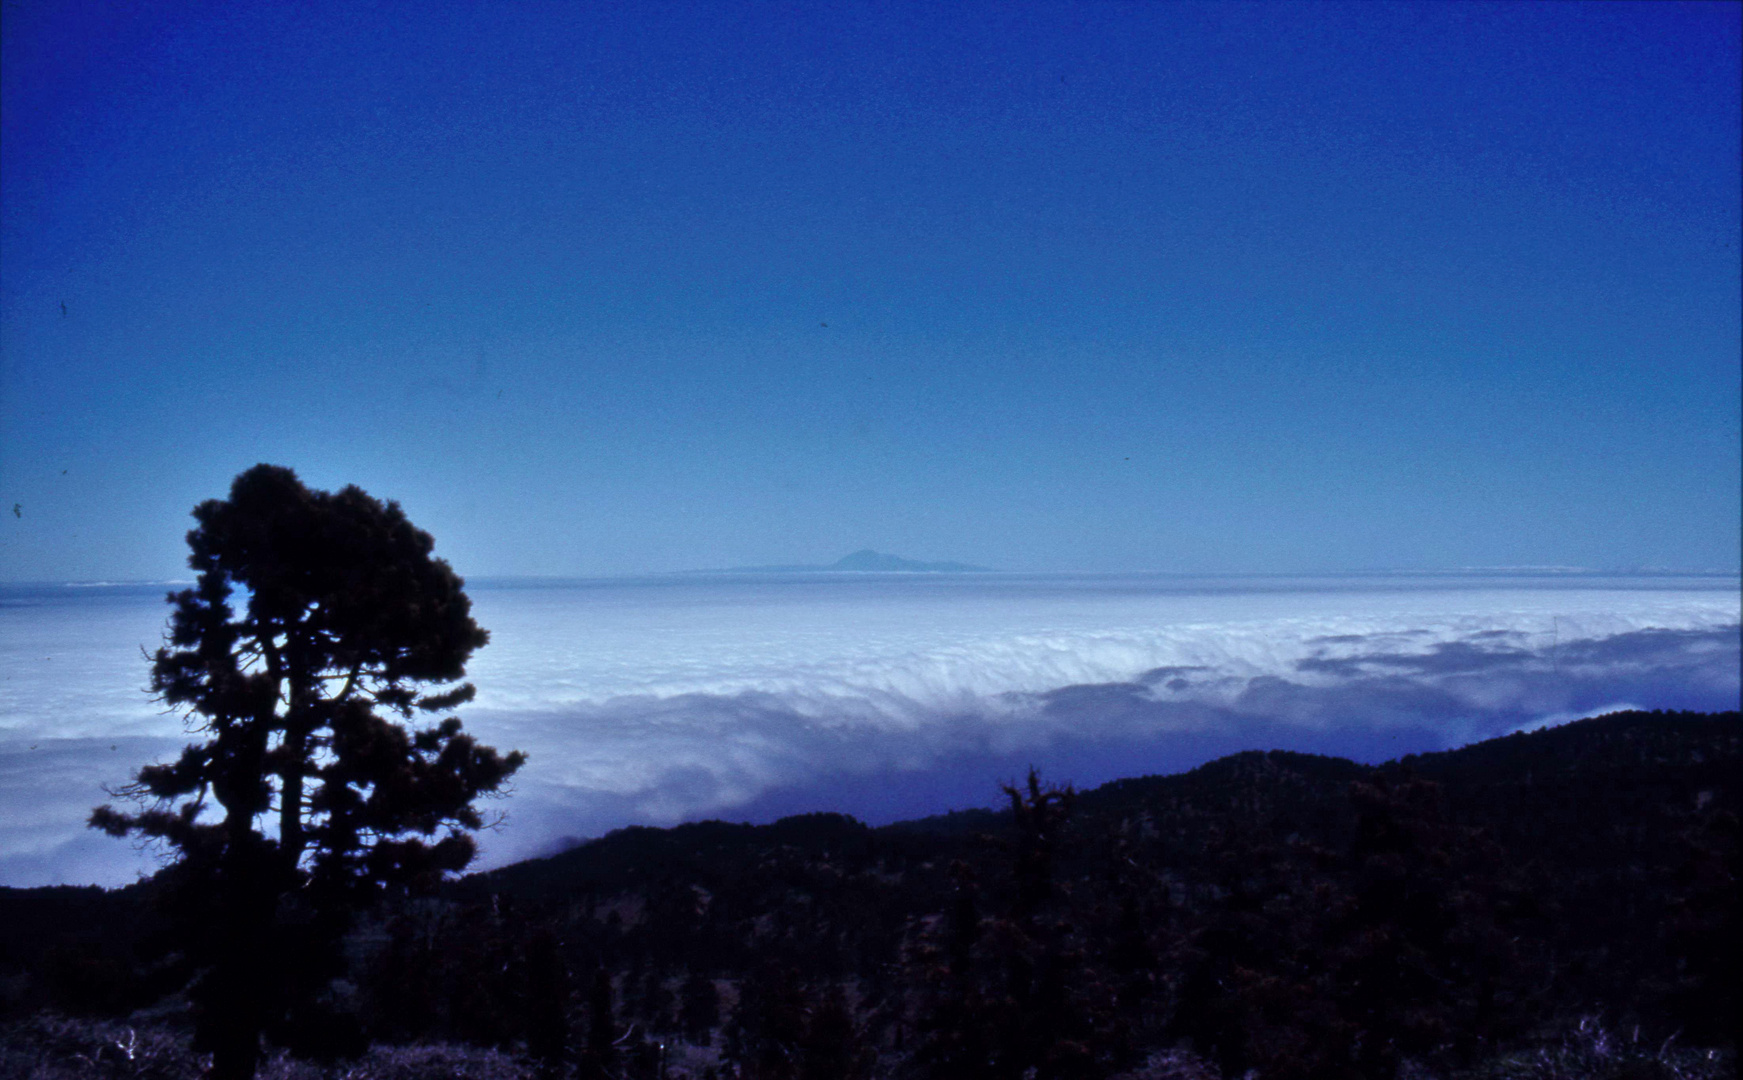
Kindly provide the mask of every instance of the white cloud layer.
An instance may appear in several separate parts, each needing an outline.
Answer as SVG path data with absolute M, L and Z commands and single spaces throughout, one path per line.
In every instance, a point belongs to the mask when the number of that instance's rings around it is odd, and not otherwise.
M 662 824 L 711 815 L 757 818 L 835 807 L 880 821 L 987 802 L 997 780 L 1033 762 L 1053 777 L 1089 785 L 1122 775 L 1179 769 L 1240 748 L 1282 746 L 1379 760 L 1617 707 L 1736 709 L 1739 691 L 1738 589 L 1731 579 L 1223 579 L 962 577 L 871 580 L 784 578 L 595 583 L 564 588 L 475 588 L 478 618 L 494 635 L 470 672 L 482 691 L 464 717 L 485 742 L 530 752 L 504 828 L 484 838 L 487 862 L 498 863 L 632 822 Z M 127 880 L 145 864 L 123 844 L 83 832 L 83 815 L 142 760 L 175 752 L 182 722 L 145 699 L 139 645 L 155 645 L 164 611 L 153 593 L 17 600 L 0 609 L 7 674 L 0 704 L 0 884 Z

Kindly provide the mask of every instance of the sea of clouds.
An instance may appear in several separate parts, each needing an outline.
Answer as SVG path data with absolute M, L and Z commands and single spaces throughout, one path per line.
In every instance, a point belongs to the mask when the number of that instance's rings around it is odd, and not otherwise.
M 794 812 L 836 808 L 878 822 L 992 802 L 1000 782 L 1035 764 L 1049 778 L 1088 786 L 1118 777 L 1184 769 L 1236 749 L 1284 747 L 1378 761 L 1618 708 L 1737 709 L 1739 696 L 1739 586 L 1736 577 L 1482 576 L 1237 577 L 791 574 L 473 586 L 476 616 L 493 634 L 470 668 L 480 696 L 462 715 L 487 743 L 530 753 L 511 796 L 491 803 L 506 819 L 483 839 L 484 865 L 502 864 L 631 823 L 666 824 L 710 816 L 759 821 Z M 123 883 L 156 866 L 153 854 L 84 830 L 84 816 L 143 761 L 172 757 L 186 740 L 181 720 L 149 700 L 143 651 L 158 645 L 166 612 L 162 586 L 6 588 L 0 606 L 0 884 Z

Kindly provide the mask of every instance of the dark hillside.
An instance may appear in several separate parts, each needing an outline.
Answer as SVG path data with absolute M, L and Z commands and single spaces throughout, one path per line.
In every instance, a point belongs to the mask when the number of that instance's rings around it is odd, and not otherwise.
M 840 814 L 818 813 L 786 818 L 764 827 L 710 820 L 666 829 L 635 827 L 623 829 L 555 856 L 528 861 L 468 879 L 479 887 L 528 897 L 602 887 L 628 887 L 637 883 L 679 877 L 706 877 L 737 873 L 753 852 L 780 851 L 794 852 L 811 861 L 827 861 L 834 857 L 862 858 L 873 843 L 873 831 L 855 819 Z
M 549 1075 L 696 1077 L 1103 1077 L 1166 1060 L 1176 1076 L 1377 1077 L 1454 1074 L 1548 1046 L 1589 1017 L 1660 1045 L 1710 1047 L 1728 1067 L 1738 995 L 1737 850 L 1743 723 L 1730 714 L 1621 713 L 1371 767 L 1335 758 L 1277 751 L 1240 753 L 1179 775 L 1125 779 L 1080 793 L 1037 784 L 1009 790 L 1009 809 L 952 814 L 874 829 L 841 814 L 809 814 L 762 826 L 717 822 L 622 830 L 555 856 L 468 877 L 431 896 L 384 907 L 354 939 L 347 1001 L 377 1042 L 460 1042 L 525 1054 Z M 0 890 L 0 963 L 17 1012 L 39 1005 L 120 1015 L 165 989 L 178 967 L 153 949 L 148 888 L 123 890 Z
M 1036 1022 L 1008 981 L 1011 955 L 1070 968 L 1069 985 L 1049 992 L 1082 1022 L 1076 1044 L 1107 1068 L 1145 1048 L 1186 1040 L 1234 1071 L 1313 1075 L 1344 1066 L 1369 1076 L 1408 1056 L 1473 1057 L 1586 1013 L 1716 1046 L 1730 1043 L 1718 1019 L 1735 999 L 1736 970 L 1713 958 L 1735 954 L 1735 904 L 1720 887 L 1735 880 L 1740 728 L 1737 717 L 1628 712 L 1372 768 L 1336 758 L 1274 751 L 1240 753 L 1180 775 L 1126 779 L 1074 795 L 1070 815 L 1050 838 L 1027 837 L 1012 813 L 969 812 L 872 829 L 837 815 L 810 815 L 759 827 L 708 822 L 666 830 L 628 829 L 558 856 L 471 878 L 454 895 L 564 904 L 562 936 L 578 969 L 601 963 L 633 982 L 699 973 L 741 990 L 778 968 L 800 996 L 846 982 L 857 994 L 859 1032 L 882 1056 L 916 1065 L 914 1037 L 947 1060 L 957 1051 L 937 1026 Z M 1049 881 L 1043 924 L 1023 899 L 1024 860 L 1043 856 Z M 625 990 L 624 1011 L 659 1029 L 646 994 Z M 976 1000 L 985 1015 L 955 1014 L 938 1002 L 940 979 L 953 998 Z M 1414 976 L 1361 974 L 1405 966 Z M 1395 1004 L 1349 989 L 1364 983 Z
M 1483 830 L 1505 850 L 1523 885 L 1540 902 L 1541 936 L 1553 949 L 1552 993 L 1596 1010 L 1608 1004 L 1626 1022 L 1681 1029 L 1683 1036 L 1703 1043 L 1725 1038 L 1738 1013 L 1736 972 L 1743 969 L 1738 942 L 1736 877 L 1739 776 L 1743 774 L 1743 729 L 1735 713 L 1718 715 L 1628 713 L 1481 743 L 1456 752 L 1405 759 L 1402 766 L 1443 784 L 1452 817 Z M 1728 966 L 1731 976 L 1717 977 L 1718 965 Z
M 12 1015 L 43 1003 L 73 1015 L 115 1015 L 148 1005 L 173 988 L 184 974 L 156 954 L 167 924 L 151 901 L 157 893 L 151 882 L 108 891 L 95 887 L 0 888 L 0 1016 Z

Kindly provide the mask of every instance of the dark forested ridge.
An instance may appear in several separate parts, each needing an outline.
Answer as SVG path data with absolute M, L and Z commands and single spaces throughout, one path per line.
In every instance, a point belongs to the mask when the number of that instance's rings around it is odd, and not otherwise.
M 810 814 L 759 827 L 718 822 L 621 830 L 558 855 L 477 875 L 380 909 L 352 936 L 349 973 L 333 994 L 376 1044 L 466 1044 L 497 1049 L 508 1075 L 822 1077 L 1285 1077 L 1719 1075 L 1733 1067 L 1739 978 L 1737 848 L 1743 726 L 1737 714 L 1621 713 L 1376 766 L 1282 751 L 1240 753 L 1180 775 L 1120 780 L 1086 792 L 1013 782 L 1005 812 L 966 812 L 873 829 L 840 814 Z M 17 1047 L 44 1039 L 38 1007 L 78 1016 L 120 1016 L 163 999 L 186 973 L 160 943 L 151 882 L 125 889 L 0 890 L 0 977 Z M 1548 1071 L 1581 1026 L 1616 1034 L 1608 1072 Z M 173 993 L 150 1014 L 172 1031 L 179 1015 Z

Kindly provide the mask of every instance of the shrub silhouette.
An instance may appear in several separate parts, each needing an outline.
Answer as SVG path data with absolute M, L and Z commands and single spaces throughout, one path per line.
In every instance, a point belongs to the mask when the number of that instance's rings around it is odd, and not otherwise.
M 355 910 L 386 892 L 428 885 L 470 863 L 476 848 L 468 832 L 486 824 L 473 800 L 499 790 L 525 758 L 476 744 L 455 718 L 408 726 L 416 712 L 443 712 L 472 698 L 473 686 L 458 682 L 473 651 L 489 639 L 472 618 L 462 581 L 393 502 L 382 503 L 354 486 L 332 493 L 307 489 L 290 469 L 261 464 L 235 477 L 228 499 L 201 503 L 188 539 L 196 587 L 175 593 L 167 643 L 152 656 L 151 688 L 205 737 L 171 763 L 145 766 L 118 796 L 132 797 L 139 810 L 97 807 L 89 823 L 109 833 L 165 842 L 179 858 L 166 873 L 183 947 L 199 971 L 189 992 L 198 1009 L 198 1044 L 214 1054 L 213 1076 L 223 1080 L 254 1075 L 262 1033 L 300 1053 L 323 1057 L 362 1049 L 360 1028 L 331 1005 L 328 984 L 342 968 L 338 945 Z

